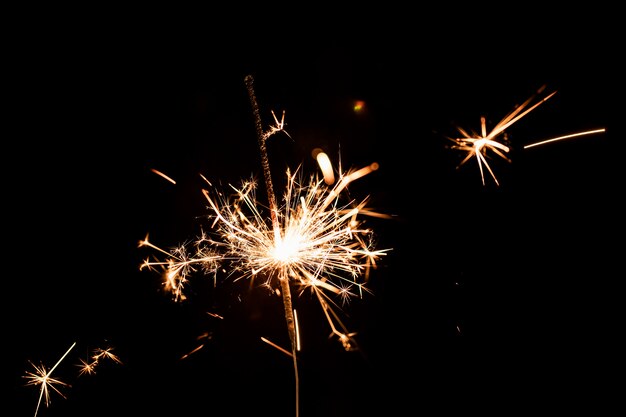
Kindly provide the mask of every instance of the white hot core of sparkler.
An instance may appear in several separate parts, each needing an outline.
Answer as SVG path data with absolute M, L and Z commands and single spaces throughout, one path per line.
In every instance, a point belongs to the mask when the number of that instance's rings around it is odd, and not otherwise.
M 277 261 L 283 264 L 290 264 L 298 259 L 299 249 L 299 242 L 293 239 L 287 238 L 278 240 L 273 247 L 270 252 L 271 256 Z

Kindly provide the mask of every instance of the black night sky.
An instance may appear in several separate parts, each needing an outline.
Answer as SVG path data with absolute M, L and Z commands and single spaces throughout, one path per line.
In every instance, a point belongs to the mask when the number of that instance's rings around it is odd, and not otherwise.
M 265 129 L 284 109 L 287 135 L 274 135 L 267 144 L 274 182 L 279 190 L 288 167 L 313 174 L 318 169 L 310 151 L 320 147 L 346 170 L 378 162 L 381 168 L 349 186 L 356 200 L 369 196 L 370 207 L 394 218 L 366 220 L 376 233 L 378 248 L 392 248 L 369 278 L 372 293 L 351 301 L 340 314 L 361 348 L 347 353 L 333 337 L 317 301 L 306 294 L 294 297 L 303 343 L 299 364 L 300 416 L 429 415 L 463 411 L 497 415 L 571 410 L 606 405 L 616 392 L 610 383 L 616 348 L 611 339 L 622 330 L 614 325 L 620 298 L 616 289 L 622 273 L 617 262 L 622 240 L 622 152 L 607 116 L 614 84 L 604 36 L 596 30 L 578 28 L 518 38 L 504 49 L 493 32 L 386 33 L 378 37 L 366 29 L 321 41 L 298 41 L 285 34 L 238 41 L 197 33 L 190 39 L 145 31 L 119 36 L 48 32 L 11 51 L 4 144 L 4 251 L 5 324 L 3 377 L 11 416 L 34 416 L 40 388 L 24 385 L 30 361 L 51 367 L 73 343 L 77 343 L 53 375 L 71 385 L 51 394 L 51 405 L 42 404 L 38 416 L 172 415 L 181 416 L 294 415 L 294 376 L 291 358 L 260 340 L 263 336 L 286 348 L 289 345 L 281 298 L 245 281 L 213 283 L 199 273 L 190 280 L 186 302 L 177 303 L 164 291 L 159 273 L 138 269 L 143 260 L 155 252 L 137 245 L 148 233 L 153 243 L 166 248 L 196 237 L 208 213 L 201 174 L 222 188 L 253 176 L 259 179 L 259 200 L 263 199 L 262 171 L 252 109 L 243 78 L 251 74 Z M 497 187 L 487 173 L 483 186 L 475 158 L 456 169 L 464 154 L 448 148 L 457 125 L 478 132 L 482 115 L 490 128 L 544 85 L 554 96 L 507 129 L 511 164 L 497 157 L 489 161 L 500 183 Z M 123 363 L 103 362 L 93 375 L 78 375 L 78 364 L 96 349 L 110 346 Z M 525 145 L 553 137 L 599 128 L 607 131 L 524 150 Z M 176 186 L 151 172 L 154 168 L 177 180 Z M 201 344 L 203 348 L 184 359 L 180 358 Z M 365 103 L 360 113 L 353 109 L 357 100 Z

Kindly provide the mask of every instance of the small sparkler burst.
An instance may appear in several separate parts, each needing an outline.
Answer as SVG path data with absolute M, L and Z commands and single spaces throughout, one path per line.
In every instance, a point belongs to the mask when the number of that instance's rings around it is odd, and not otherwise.
M 57 386 L 68 386 L 68 384 L 58 379 L 52 378 L 52 373 L 75 346 L 77 342 L 74 342 L 55 364 L 52 368 L 48 369 L 43 364 L 37 365 L 31 362 L 32 367 L 34 368 L 34 372 L 26 372 L 25 378 L 28 380 L 26 385 L 40 385 L 40 392 L 34 416 L 36 417 L 38 413 L 42 400 L 44 397 L 46 406 L 49 406 L 50 400 L 50 389 L 57 393 L 62 397 L 65 398 Z
M 61 387 L 70 387 L 70 384 L 52 377 L 53 372 L 69 354 L 72 349 L 77 345 L 75 341 L 55 364 L 52 368 L 48 369 L 44 364 L 35 365 L 32 361 L 30 363 L 34 371 L 27 371 L 23 377 L 27 379 L 26 386 L 36 385 L 40 387 L 40 392 L 34 416 L 36 417 L 39 411 L 43 399 L 47 408 L 50 403 L 50 390 L 55 392 L 65 399 L 65 395 L 60 390 Z M 99 348 L 94 350 L 89 361 L 81 359 L 78 365 L 79 369 L 79 375 L 89 374 L 90 375 L 95 374 L 95 369 L 99 362 L 106 359 L 121 364 L 122 362 L 120 358 L 112 352 L 113 347 Z
M 121 359 L 117 355 L 112 352 L 114 348 L 110 347 L 105 348 L 96 348 L 92 353 L 89 360 L 80 359 L 79 370 L 79 375 L 91 375 L 95 374 L 96 366 L 103 360 L 110 360 L 118 364 L 122 364 Z
M 279 204 L 274 192 L 265 142 L 275 134 L 284 133 L 284 113 L 280 122 L 274 114 L 275 125 L 263 131 L 252 84 L 252 76 L 247 76 L 246 81 L 254 115 L 269 206 L 257 200 L 257 184 L 255 180 L 243 181 L 239 187 L 231 186 L 226 193 L 213 188 L 210 182 L 203 177 L 212 190 L 202 189 L 210 210 L 211 233 L 203 232 L 194 240 L 167 251 L 151 243 L 147 237 L 139 243 L 139 247 L 149 247 L 166 256 L 164 260 L 149 258 L 139 268 L 158 269 L 163 273 L 165 288 L 170 291 L 176 301 L 185 300 L 184 289 L 191 274 L 199 271 L 215 280 L 221 270 L 234 279 L 262 280 L 259 284 L 282 297 L 291 347 L 290 351 L 264 340 L 293 358 L 296 383 L 296 415 L 298 415 L 298 377 L 296 353 L 299 349 L 299 335 L 297 319 L 291 297 L 292 286 L 299 294 L 310 290 L 318 300 L 330 327 L 332 336 L 336 337 L 346 350 L 356 349 L 354 334 L 348 331 L 334 308 L 354 296 L 360 296 L 365 292 L 370 269 L 377 267 L 377 261 L 390 250 L 375 249 L 374 232 L 365 226 L 362 215 L 386 217 L 366 209 L 367 198 L 358 202 L 350 199 L 342 201 L 348 186 L 352 182 L 378 169 L 378 164 L 374 163 L 361 169 L 339 172 L 337 180 L 329 180 L 327 167 L 323 165 L 324 179 L 314 175 L 306 177 L 299 169 L 286 171 L 286 187 Z
M 543 93 L 546 88 L 545 84 L 525 101 L 499 121 L 491 131 L 487 131 L 486 117 L 481 117 L 481 133 L 466 130 L 461 127 L 456 127 L 461 137 L 449 139 L 455 143 L 450 147 L 467 153 L 457 167 L 461 166 L 471 159 L 476 158 L 480 173 L 483 186 L 485 185 L 485 170 L 489 173 L 496 185 L 500 185 L 488 161 L 492 154 L 506 161 L 511 162 L 507 155 L 510 151 L 506 131 L 509 127 L 534 110 L 556 94 L 555 90 L 537 101 L 537 97 Z M 596 129 L 545 140 L 524 146 L 525 149 L 560 140 L 586 135 L 604 132 L 606 129 Z

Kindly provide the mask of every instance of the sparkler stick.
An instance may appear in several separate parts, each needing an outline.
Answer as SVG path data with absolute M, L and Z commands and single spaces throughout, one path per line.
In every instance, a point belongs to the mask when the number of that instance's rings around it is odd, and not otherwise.
M 270 136 L 263 131 L 260 115 L 253 84 L 253 76 L 247 75 L 245 80 L 254 116 L 258 142 L 261 155 L 261 159 L 268 198 L 275 242 L 282 241 L 281 229 L 278 217 L 278 207 L 273 187 L 266 144 L 266 139 Z M 299 386 L 298 367 L 296 355 L 297 348 L 295 323 L 289 281 L 289 277 L 282 272 L 278 277 L 281 287 L 281 294 L 283 301 L 285 315 L 292 352 L 295 381 L 296 417 L 298 416 L 299 410 Z

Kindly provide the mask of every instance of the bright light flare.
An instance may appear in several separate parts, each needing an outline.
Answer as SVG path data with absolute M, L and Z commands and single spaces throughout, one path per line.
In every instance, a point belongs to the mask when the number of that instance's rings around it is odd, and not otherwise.
M 361 100 L 355 100 L 353 103 L 353 111 L 358 114 L 359 113 L 363 112 L 365 109 L 366 104 L 365 101 Z

